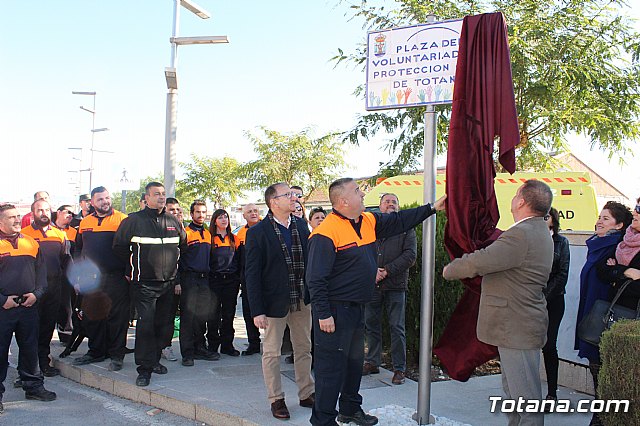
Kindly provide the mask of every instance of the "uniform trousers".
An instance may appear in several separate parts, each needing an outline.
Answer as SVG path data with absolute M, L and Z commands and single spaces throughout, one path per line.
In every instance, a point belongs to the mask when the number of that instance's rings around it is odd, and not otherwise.
M 149 281 L 132 283 L 135 289 L 135 305 L 137 313 L 135 352 L 135 361 L 138 373 L 142 375 L 150 375 L 153 369 L 159 362 L 164 344 L 169 338 L 168 336 L 173 333 L 174 312 L 171 312 L 174 292 L 174 280 L 169 281 Z
M 184 272 L 181 275 L 181 286 L 182 290 L 180 304 L 180 332 L 179 337 L 181 354 L 183 358 L 193 358 L 196 350 L 196 343 L 199 343 L 199 350 L 201 350 L 205 332 L 204 327 L 209 315 L 212 304 L 211 291 L 209 287 L 208 273 Z
M 39 367 L 38 356 L 38 346 L 39 320 L 37 307 L 18 307 L 6 310 L 0 307 L 0 402 L 5 390 L 4 382 L 7 376 L 9 347 L 14 333 L 19 350 L 18 372 L 21 380 L 23 391 L 35 391 L 43 387 L 43 376 Z
M 180 303 L 181 299 L 181 295 L 175 294 L 175 288 L 174 286 L 171 310 L 173 314 L 173 322 L 176 316 L 178 316 L 181 309 L 182 309 Z M 167 336 L 168 340 L 163 343 L 163 348 L 170 347 L 172 346 L 173 337 L 175 330 L 175 322 L 174 323 L 171 334 Z
M 313 322 L 314 334 L 314 367 L 316 384 L 315 389 L 315 400 L 310 421 L 313 426 L 335 425 L 336 412 L 336 404 L 339 400 L 339 413 L 350 416 L 361 410 L 362 397 L 359 393 L 364 357 L 364 305 L 354 302 L 330 302 L 331 311 L 335 325 L 335 332 L 329 333 L 320 330 L 318 318 L 314 318 Z
M 60 303 L 62 276 L 51 276 L 47 278 L 47 288 L 45 294 L 37 301 L 37 307 L 39 319 L 38 355 L 41 371 L 50 365 L 50 344 L 57 321 Z
M 72 318 L 76 295 L 73 287 L 66 277 L 62 279 L 61 290 L 61 295 L 57 321 L 57 329 L 60 342 L 65 344 L 70 340 L 73 329 Z
M 218 347 L 224 350 L 232 350 L 235 331 L 233 326 L 240 284 L 238 274 L 212 274 L 210 278 L 210 288 L 212 292 L 216 297 L 215 306 L 212 306 L 208 323 L 207 334 L 208 347 L 210 351 L 218 351 Z
M 90 312 L 85 312 L 87 321 L 85 326 L 89 337 L 89 350 L 88 354 L 95 358 L 100 357 L 108 357 L 115 359 L 122 360 L 126 352 L 127 331 L 129 326 L 130 290 L 128 281 L 124 278 L 123 273 L 102 273 L 100 282 L 99 290 L 103 304 L 110 305 L 109 309 L 97 318 Z M 92 298 L 91 293 L 84 298 Z

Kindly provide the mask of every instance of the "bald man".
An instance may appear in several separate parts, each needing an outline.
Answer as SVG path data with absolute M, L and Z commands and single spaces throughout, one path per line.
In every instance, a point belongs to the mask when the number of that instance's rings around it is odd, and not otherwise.
M 34 202 L 39 200 L 43 200 L 49 202 L 50 202 L 50 197 L 48 191 L 37 191 L 33 197 Z M 21 222 L 21 226 L 23 229 L 27 227 L 31 224 L 33 220 L 33 216 L 32 211 L 23 216 Z
M 240 261 L 241 292 L 243 315 L 246 327 L 249 345 L 246 350 L 242 350 L 242 355 L 251 355 L 260 353 L 260 334 L 259 330 L 254 323 L 251 315 L 247 293 L 244 276 L 244 269 L 246 262 L 246 253 L 245 246 L 247 229 L 259 223 L 260 217 L 258 208 L 254 203 L 250 203 L 243 206 L 242 210 L 244 219 L 247 221 L 246 225 L 239 230 L 236 236 L 240 245 L 238 249 L 238 253 Z

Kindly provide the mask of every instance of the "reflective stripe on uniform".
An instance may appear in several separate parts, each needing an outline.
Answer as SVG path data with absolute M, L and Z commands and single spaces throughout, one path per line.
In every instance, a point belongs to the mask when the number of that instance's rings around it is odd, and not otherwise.
M 179 244 L 180 240 L 180 236 L 173 237 L 159 238 L 145 237 L 141 237 L 133 236 L 130 241 L 133 243 L 153 245 L 170 244 Z

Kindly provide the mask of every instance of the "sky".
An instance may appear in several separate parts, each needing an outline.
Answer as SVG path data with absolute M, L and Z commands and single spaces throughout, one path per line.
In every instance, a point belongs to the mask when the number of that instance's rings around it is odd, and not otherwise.
M 34 191 L 48 189 L 55 203 L 74 203 L 77 199 L 77 170 L 89 168 L 92 116 L 78 106 L 92 109 L 93 96 L 72 95 L 71 91 L 96 91 L 96 127 L 110 130 L 94 134 L 94 149 L 113 153 L 94 152 L 93 185 L 110 185 L 125 167 L 132 178 L 161 174 L 163 167 L 166 97 L 164 68 L 169 66 L 173 2 L 169 0 L 69 0 L 62 2 L 35 0 L 5 3 L 0 18 L 0 80 L 4 83 L 0 114 L 0 125 L 4 160 L 0 173 L 2 184 L 0 200 L 30 202 Z M 190 154 L 218 157 L 228 155 L 244 162 L 255 158 L 245 133 L 262 125 L 288 134 L 312 126 L 317 135 L 352 128 L 359 114 L 366 114 L 364 100 L 352 95 L 356 86 L 363 83 L 366 75 L 359 68 L 339 66 L 330 61 L 340 47 L 350 52 L 367 35 L 360 21 L 350 20 L 349 3 L 336 0 L 221 1 L 198 0 L 198 4 L 210 12 L 212 18 L 204 20 L 181 8 L 179 36 L 228 35 L 230 44 L 184 46 L 178 47 L 178 118 L 177 161 L 188 161 Z M 361 177 L 374 174 L 390 155 L 380 149 L 383 138 L 348 149 L 346 175 Z M 621 169 L 617 163 L 606 164 L 601 153 L 589 153 L 585 143 L 575 140 L 572 144 L 582 157 L 593 156 L 597 171 L 633 194 L 639 192 L 640 167 Z M 81 192 L 89 192 L 88 172 L 81 172 Z M 83 148 L 81 162 L 79 152 L 67 148 Z M 394 1 L 376 1 L 392 6 Z

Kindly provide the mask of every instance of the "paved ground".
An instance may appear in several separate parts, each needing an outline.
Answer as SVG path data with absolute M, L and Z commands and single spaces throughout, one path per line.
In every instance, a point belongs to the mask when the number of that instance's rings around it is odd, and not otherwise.
M 136 373 L 132 355 L 126 356 L 123 370 L 116 373 L 108 371 L 108 361 L 92 365 L 77 367 L 71 365 L 72 358 L 84 354 L 87 350 L 85 341 L 77 353 L 63 360 L 56 360 L 64 375 L 78 382 L 136 402 L 154 406 L 186 418 L 213 425 L 284 425 L 271 416 L 262 377 L 260 356 L 234 357 L 223 355 L 220 361 L 196 361 L 195 367 L 182 367 L 179 362 L 162 362 L 170 370 L 167 375 L 152 375 L 151 385 L 146 388 L 135 387 Z M 431 394 L 431 411 L 433 415 L 476 426 L 506 425 L 506 417 L 501 414 L 491 414 L 489 396 L 502 395 L 501 377 L 497 375 L 471 379 L 466 383 L 451 381 L 433 383 Z M 363 378 L 361 392 L 364 399 L 363 407 L 366 411 L 390 405 L 413 408 L 417 405 L 417 383 L 409 380 L 402 386 L 391 386 L 391 372 L 383 370 L 380 374 Z M 283 386 L 291 415 L 288 425 L 308 425 L 310 409 L 299 407 L 292 366 L 282 362 Z M 546 424 L 554 426 L 588 425 L 590 416 L 583 414 L 554 414 L 546 416 Z M 236 345 L 239 350 L 244 349 L 246 342 L 243 323 L 239 314 L 236 324 Z M 587 396 L 562 388 L 558 396 L 576 401 Z M 90 402 L 97 403 L 104 394 L 85 387 Z M 56 356 L 63 350 L 55 341 L 52 345 L 52 352 Z M 129 346 L 133 346 L 134 329 L 130 329 Z M 179 354 L 179 346 L 176 338 L 173 344 L 174 351 Z M 53 404 L 65 404 L 64 399 L 68 396 L 63 393 L 59 401 Z M 139 408 L 139 413 L 145 413 L 145 408 Z M 57 378 L 46 382 L 56 383 Z
M 0 416 L 0 425 L 27 426 L 49 424 L 63 424 L 67 426 L 112 425 L 185 426 L 201 425 L 193 419 L 189 419 L 159 410 L 151 406 L 133 402 L 96 389 L 91 388 L 62 377 L 47 378 L 45 384 L 48 389 L 57 393 L 58 399 L 52 402 L 44 402 L 25 400 L 23 390 L 14 388 L 12 384 L 17 376 L 17 372 L 14 367 L 16 360 L 12 355 L 7 379 L 5 383 L 6 391 L 3 398 L 5 413 Z

